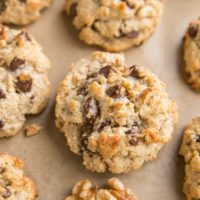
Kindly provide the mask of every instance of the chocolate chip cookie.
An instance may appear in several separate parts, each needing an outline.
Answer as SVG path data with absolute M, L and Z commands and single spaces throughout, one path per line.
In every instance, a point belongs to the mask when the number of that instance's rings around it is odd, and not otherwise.
M 75 153 L 83 156 L 84 164 L 87 169 L 98 172 L 105 172 L 107 169 L 114 173 L 126 173 L 141 167 L 145 161 L 152 160 L 156 158 L 159 151 L 164 144 L 170 142 L 177 118 L 176 103 L 168 98 L 168 95 L 165 90 L 165 85 L 154 74 L 144 67 L 138 65 L 126 66 L 125 61 L 124 54 L 118 54 L 99 52 L 94 52 L 90 57 L 71 64 L 71 70 L 66 77 L 61 83 L 58 90 L 56 108 L 56 124 L 59 129 L 64 132 L 70 149 Z
M 73 19 L 73 23 L 80 32 L 79 38 L 84 41 L 90 45 L 97 45 L 102 47 L 109 51 L 122 51 L 127 49 L 133 46 L 138 46 L 142 44 L 153 32 L 157 26 L 162 14 L 164 5 L 164 0 L 150 0 L 146 1 L 142 0 L 117 0 L 119 1 L 111 0 L 66 0 L 66 5 L 65 7 L 68 15 L 71 15 Z
M 43 110 L 47 103 L 50 95 L 50 85 L 47 74 L 50 67 L 50 62 L 47 57 L 43 53 L 42 49 L 40 46 L 30 34 L 24 30 L 17 30 L 11 29 L 5 26 L 0 26 L 0 137 L 6 137 L 14 135 L 21 129 L 25 121 L 27 115 L 37 114 Z
M 10 24 L 21 25 L 26 25 L 34 21 L 39 18 L 41 11 L 49 6 L 52 0 L 1 0 L 0 3 L 0 23 Z
M 185 68 L 185 72 L 186 72 L 188 76 L 187 77 L 188 84 L 195 90 L 199 92 L 200 92 L 200 17 L 199 19 L 192 21 L 189 26 L 186 32 L 184 39 L 184 59 L 186 64 Z
M 188 200 L 196 200 L 200 199 L 200 117 L 196 117 L 185 129 L 182 144 L 180 150 L 180 154 L 185 157 L 184 158 L 186 163 L 185 170 L 185 177 L 184 188 L 183 190 L 186 195 Z
M 37 192 L 34 183 L 28 178 L 24 176 L 24 172 L 23 171 L 24 165 L 23 161 L 20 160 L 7 154 L 0 154 L 0 199 L 3 200 L 9 199 L 10 200 L 32 200 L 36 199 L 37 195 Z
M 97 186 L 96 187 L 92 187 L 92 185 L 90 181 L 88 180 L 83 180 L 78 182 L 74 187 L 72 193 L 72 195 L 67 197 L 65 200 L 99 200 L 103 199 L 108 200 L 133 200 L 138 200 L 138 199 L 135 195 L 130 189 L 126 189 L 124 185 L 121 182 L 121 181 L 115 178 L 112 178 L 108 180 L 108 186 L 110 186 L 105 189 L 102 189 Z

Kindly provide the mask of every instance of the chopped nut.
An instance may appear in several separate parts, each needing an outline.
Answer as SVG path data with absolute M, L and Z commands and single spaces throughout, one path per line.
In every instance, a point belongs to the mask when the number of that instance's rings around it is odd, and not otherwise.
M 26 136 L 28 137 L 38 134 L 39 132 L 42 128 L 42 127 L 36 124 L 28 124 L 30 125 L 26 125 L 25 130 Z

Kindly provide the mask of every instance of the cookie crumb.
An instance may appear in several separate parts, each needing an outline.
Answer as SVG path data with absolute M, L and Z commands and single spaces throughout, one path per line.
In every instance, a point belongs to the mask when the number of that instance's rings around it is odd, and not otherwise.
M 42 127 L 36 124 L 29 124 L 27 125 L 26 125 L 25 129 L 25 133 L 27 137 L 28 137 L 38 134 L 39 132 L 42 128 Z

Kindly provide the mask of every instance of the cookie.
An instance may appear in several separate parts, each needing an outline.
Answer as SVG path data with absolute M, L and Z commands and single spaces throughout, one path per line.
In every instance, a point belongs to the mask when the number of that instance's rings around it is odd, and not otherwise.
M 185 129 L 183 137 L 183 139 L 180 150 L 180 154 L 185 157 L 184 158 L 186 163 L 185 170 L 185 179 L 183 192 L 187 195 L 187 200 L 196 200 L 200 199 L 200 148 L 200 117 L 196 117 Z
M 105 172 L 107 169 L 114 173 L 126 173 L 141 167 L 145 161 L 152 160 L 156 158 L 159 151 L 164 144 L 170 142 L 177 118 L 176 103 L 170 100 L 165 90 L 165 85 L 152 73 L 147 69 L 139 65 L 127 66 L 125 62 L 124 54 L 118 54 L 99 52 L 94 52 L 90 57 L 71 64 L 71 70 L 60 84 L 57 95 L 56 112 L 56 124 L 59 129 L 64 132 L 70 149 L 75 153 L 83 156 L 84 164 L 87 169 L 98 172 Z
M 187 81 L 188 83 L 191 87 L 192 88 L 197 91 L 200 92 L 200 17 L 199 19 L 192 21 L 189 26 L 185 34 L 184 41 L 184 57 L 185 63 L 186 65 L 184 69 L 187 74 Z
M 0 137 L 6 137 L 14 135 L 21 129 L 25 121 L 27 115 L 36 114 L 42 111 L 47 104 L 50 94 L 50 85 L 47 74 L 50 67 L 50 62 L 47 57 L 43 53 L 42 49 L 40 46 L 31 35 L 24 30 L 17 30 L 11 29 L 5 26 L 0 26 Z
M 162 14 L 164 5 L 164 0 L 150 0 L 146 1 L 142 0 L 121 0 L 117 1 L 113 0 L 66 0 L 66 5 L 65 7 L 67 14 L 73 16 L 73 23 L 80 32 L 79 38 L 90 45 L 97 45 L 109 51 L 116 52 L 122 51 L 127 49 L 133 46 L 138 46 L 142 44 L 154 31 L 157 26 Z
M 0 157 L 0 199 L 2 200 L 6 199 L 13 200 L 32 200 L 36 199 L 37 195 L 37 192 L 34 183 L 28 178 L 24 176 L 24 172 L 23 171 L 24 165 L 23 161 L 20 160 L 7 154 L 1 154 Z
M 88 180 L 82 180 L 77 183 L 74 187 L 72 191 L 72 195 L 67 197 L 65 200 L 104 200 L 102 199 L 109 200 L 125 200 L 123 199 L 132 200 L 138 200 L 138 199 L 135 195 L 130 189 L 126 189 L 124 185 L 121 182 L 121 181 L 115 178 L 112 178 L 108 180 L 108 186 L 106 189 L 102 189 L 97 186 L 96 187 L 92 187 L 92 185 L 90 181 Z
M 29 24 L 34 21 L 38 19 L 42 10 L 50 6 L 52 0 L 1 0 L 0 3 L 0 23 L 10 24 L 21 25 L 25 25 Z

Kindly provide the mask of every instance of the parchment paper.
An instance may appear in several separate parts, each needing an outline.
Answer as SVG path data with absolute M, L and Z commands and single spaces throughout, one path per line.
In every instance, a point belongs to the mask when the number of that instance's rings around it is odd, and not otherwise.
M 24 160 L 26 174 L 34 180 L 37 186 L 39 194 L 39 200 L 63 200 L 66 195 L 70 193 L 74 183 L 83 178 L 87 178 L 100 185 L 106 182 L 107 178 L 114 176 L 110 173 L 102 174 L 93 173 L 86 170 L 82 163 L 81 158 L 70 152 L 66 145 L 64 136 L 59 132 L 55 126 L 54 119 L 55 93 L 58 84 L 64 77 L 68 70 L 67 66 L 72 62 L 89 55 L 93 50 L 100 50 L 96 47 L 90 47 L 79 41 L 77 32 L 70 21 L 63 12 L 63 0 L 54 0 L 53 5 L 43 13 L 42 17 L 35 23 L 27 27 L 37 40 L 43 47 L 45 52 L 52 62 L 52 68 L 50 72 L 50 78 L 52 85 L 52 97 L 46 110 L 40 115 L 29 118 L 27 123 L 34 122 L 42 125 L 43 129 L 39 135 L 28 138 L 25 137 L 22 131 L 17 136 L 7 139 L 0 139 L 0 152 L 7 152 Z M 144 43 L 141 47 L 129 50 L 125 52 L 126 58 L 128 64 L 140 64 L 150 68 L 156 74 L 167 84 L 167 90 L 172 98 L 176 100 L 179 107 L 179 122 L 173 136 L 173 141 L 162 149 L 157 160 L 146 163 L 141 169 L 127 175 L 117 175 L 121 180 L 137 194 L 140 200 L 181 200 L 186 198 L 182 192 L 182 184 L 184 176 L 184 163 L 182 158 L 178 156 L 178 150 L 180 143 L 183 127 L 194 117 L 200 114 L 200 94 L 196 94 L 186 85 L 182 75 L 182 66 L 183 68 L 181 44 L 184 32 L 190 20 L 195 19 L 200 15 L 200 0 L 168 0 L 166 4 L 164 15 L 156 31 L 151 38 Z

